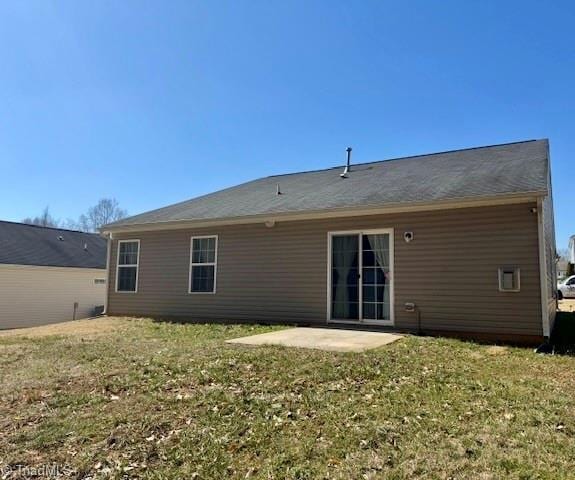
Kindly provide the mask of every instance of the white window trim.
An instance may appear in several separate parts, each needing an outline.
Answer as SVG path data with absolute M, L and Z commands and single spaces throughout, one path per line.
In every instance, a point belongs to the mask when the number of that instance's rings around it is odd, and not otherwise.
M 499 292 L 506 293 L 513 293 L 520 292 L 521 282 L 521 269 L 517 267 L 509 266 L 511 267 L 500 267 L 498 270 L 498 280 Z M 517 288 L 513 289 L 507 289 L 503 288 L 503 272 L 506 270 L 512 270 L 516 272 L 517 278 Z
M 214 295 L 217 290 L 217 276 L 218 254 L 218 246 L 219 240 L 218 235 L 205 235 L 201 236 L 192 236 L 190 240 L 189 268 L 188 281 L 188 293 L 195 295 Z M 213 291 L 201 292 L 192 291 L 192 266 L 214 266 L 214 278 Z M 214 262 L 193 263 L 193 243 L 194 239 L 205 239 L 208 238 L 215 238 Z
M 119 240 L 118 243 L 116 253 L 116 268 L 115 289 L 115 293 L 128 294 L 133 294 L 138 292 L 139 274 L 140 243 L 140 239 L 126 239 L 124 240 Z M 135 291 L 126 291 L 128 290 L 120 291 L 118 289 L 118 282 L 119 278 L 118 275 L 120 267 L 136 267 L 136 276 Z M 134 243 L 135 241 L 138 245 L 137 264 L 129 264 L 119 265 L 120 245 L 124 243 Z

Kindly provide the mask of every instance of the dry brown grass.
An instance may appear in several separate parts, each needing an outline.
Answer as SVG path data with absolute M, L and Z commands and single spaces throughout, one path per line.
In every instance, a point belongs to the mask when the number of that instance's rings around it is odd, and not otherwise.
M 365 353 L 338 353 L 267 346 L 253 347 L 226 344 L 224 340 L 279 328 L 239 325 L 180 325 L 147 320 L 102 319 L 100 332 L 70 326 L 53 334 L 39 336 L 3 335 L 0 340 L 0 473 L 19 464 L 34 467 L 53 463 L 66 468 L 65 475 L 72 478 L 218 479 L 223 478 L 302 479 L 447 478 L 573 478 L 575 462 L 575 357 L 539 356 L 531 350 L 508 347 L 503 349 L 454 340 L 405 337 L 402 341 Z
M 562 300 L 558 302 L 559 306 L 559 310 L 565 312 L 575 312 L 575 299 L 565 299 L 567 300 Z
M 0 337 L 4 337 L 23 336 L 31 338 L 37 338 L 56 335 L 73 336 L 87 336 L 104 334 L 116 330 L 124 328 L 128 325 L 128 319 L 116 317 L 99 317 L 58 323 L 36 327 L 6 330 L 0 330 Z

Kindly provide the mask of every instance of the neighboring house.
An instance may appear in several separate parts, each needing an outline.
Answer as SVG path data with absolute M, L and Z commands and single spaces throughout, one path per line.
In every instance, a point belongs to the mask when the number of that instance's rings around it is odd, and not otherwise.
M 2 221 L 0 221 L 0 329 L 34 326 L 85 317 L 93 316 L 96 307 L 104 305 L 106 292 L 106 240 L 99 235 L 95 234 Z
M 109 224 L 101 230 L 111 236 L 108 300 L 108 314 L 146 315 L 204 321 L 229 321 L 278 322 L 317 325 L 346 324 L 392 327 L 399 330 L 457 334 L 494 339 L 536 342 L 548 336 L 554 322 L 556 286 L 554 224 L 551 195 L 548 140 L 536 140 L 353 165 L 343 177 L 343 167 L 267 177 Z
M 557 263 L 557 277 L 559 280 L 563 279 L 567 277 L 568 271 L 569 262 L 565 259 L 560 259 Z

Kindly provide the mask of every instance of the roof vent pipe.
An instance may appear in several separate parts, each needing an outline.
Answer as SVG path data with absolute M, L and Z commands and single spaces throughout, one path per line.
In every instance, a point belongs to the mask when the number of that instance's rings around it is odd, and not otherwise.
M 350 170 L 350 165 L 352 148 L 351 147 L 347 147 L 346 149 L 347 155 L 347 161 L 346 166 L 343 173 L 341 174 L 340 175 L 341 178 L 347 178 L 347 175 Z

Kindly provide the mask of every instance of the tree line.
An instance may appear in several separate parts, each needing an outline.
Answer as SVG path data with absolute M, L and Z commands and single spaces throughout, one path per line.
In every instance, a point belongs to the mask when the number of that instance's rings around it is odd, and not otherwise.
M 99 200 L 97 204 L 89 208 L 86 213 L 80 215 L 77 220 L 69 219 L 63 221 L 52 216 L 47 205 L 40 215 L 33 217 L 27 217 L 22 220 L 22 223 L 48 227 L 63 228 L 88 232 L 97 232 L 100 227 L 106 224 L 126 218 L 128 214 L 125 209 L 120 208 L 118 201 L 113 198 L 104 198 Z

